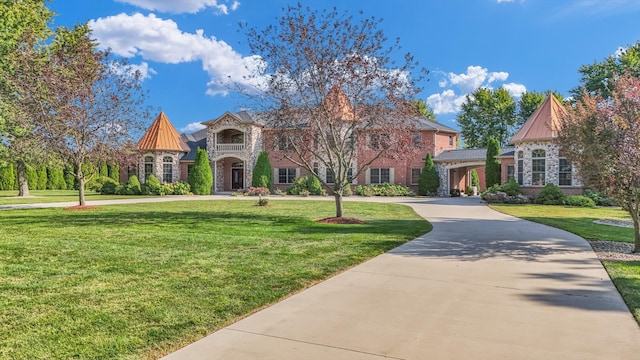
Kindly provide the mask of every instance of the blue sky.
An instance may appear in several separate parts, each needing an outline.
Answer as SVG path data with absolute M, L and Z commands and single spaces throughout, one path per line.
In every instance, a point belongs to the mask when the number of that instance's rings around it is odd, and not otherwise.
M 465 95 L 482 86 L 496 88 L 503 86 L 517 97 L 524 91 L 555 90 L 565 95 L 579 83 L 578 67 L 612 56 L 620 48 L 636 43 L 640 38 L 640 0 L 315 0 L 301 2 L 313 8 L 334 7 L 383 19 L 381 26 L 388 39 L 399 37 L 403 52 L 409 52 L 430 72 L 420 97 L 432 107 L 441 123 L 456 128 L 455 117 Z M 223 85 L 231 77 L 241 78 L 243 67 L 255 64 L 255 57 L 249 52 L 243 32 L 239 31 L 239 21 L 260 28 L 275 22 L 282 13 L 282 8 L 297 2 L 280 0 L 55 0 L 48 4 L 57 14 L 53 25 L 71 26 L 77 23 L 88 22 L 97 41 L 117 54 L 126 57 L 146 75 L 143 86 L 150 91 L 150 104 L 163 110 L 179 131 L 188 132 L 196 130 L 200 122 L 216 118 L 228 111 L 239 111 L 243 102 Z

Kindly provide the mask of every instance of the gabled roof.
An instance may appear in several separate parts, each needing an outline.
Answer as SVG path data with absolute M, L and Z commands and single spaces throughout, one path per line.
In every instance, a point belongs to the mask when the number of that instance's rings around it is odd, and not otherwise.
M 462 149 L 446 150 L 442 152 L 433 158 L 433 162 L 444 162 L 485 161 L 487 149 L 485 148 L 481 148 L 477 149 Z M 499 156 L 495 156 L 499 158 L 502 157 L 508 157 L 509 154 L 513 155 L 514 147 L 503 147 Z
M 459 131 L 445 125 L 444 125 L 432 120 L 425 117 L 419 117 L 418 120 L 417 128 L 421 130 L 434 130 L 455 133 L 459 133 Z
M 525 141 L 542 140 L 549 140 L 557 137 L 557 131 L 559 128 L 559 123 L 561 118 L 566 115 L 566 111 L 563 106 L 553 95 L 549 95 L 544 101 L 529 118 L 511 139 L 509 143 L 516 143 Z
M 163 112 L 161 112 L 140 140 L 136 146 L 136 150 L 158 150 L 189 152 L 190 148 Z
M 249 124 L 263 126 L 265 125 L 256 119 L 252 114 L 244 110 L 237 113 L 233 113 L 228 111 L 219 117 L 208 121 L 202 122 L 202 124 L 207 126 L 212 125 L 221 120 L 229 116 L 235 121 L 241 124 Z

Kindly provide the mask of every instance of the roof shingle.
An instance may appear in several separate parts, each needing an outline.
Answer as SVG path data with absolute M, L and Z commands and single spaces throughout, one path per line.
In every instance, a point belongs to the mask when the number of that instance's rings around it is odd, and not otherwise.
M 178 151 L 188 152 L 190 150 L 187 144 L 163 112 L 161 112 L 140 140 L 136 146 L 136 150 L 155 150 Z

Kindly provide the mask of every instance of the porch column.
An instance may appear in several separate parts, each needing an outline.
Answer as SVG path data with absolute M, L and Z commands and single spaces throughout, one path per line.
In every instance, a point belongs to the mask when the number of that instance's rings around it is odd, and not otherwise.
M 213 161 L 213 165 L 210 164 L 213 176 L 212 194 L 216 194 L 218 192 L 217 187 L 217 161 Z M 215 135 L 214 138 L 214 143 L 216 142 L 215 139 L 217 135 Z

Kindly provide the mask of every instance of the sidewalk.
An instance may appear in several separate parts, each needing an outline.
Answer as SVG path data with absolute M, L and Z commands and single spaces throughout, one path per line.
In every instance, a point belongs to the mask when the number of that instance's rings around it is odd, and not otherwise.
M 276 304 L 163 358 L 167 360 L 208 359 L 561 359 L 636 359 L 640 353 L 640 329 L 586 241 L 570 233 L 497 213 L 473 199 L 414 199 L 404 201 L 435 225 L 430 233 Z

